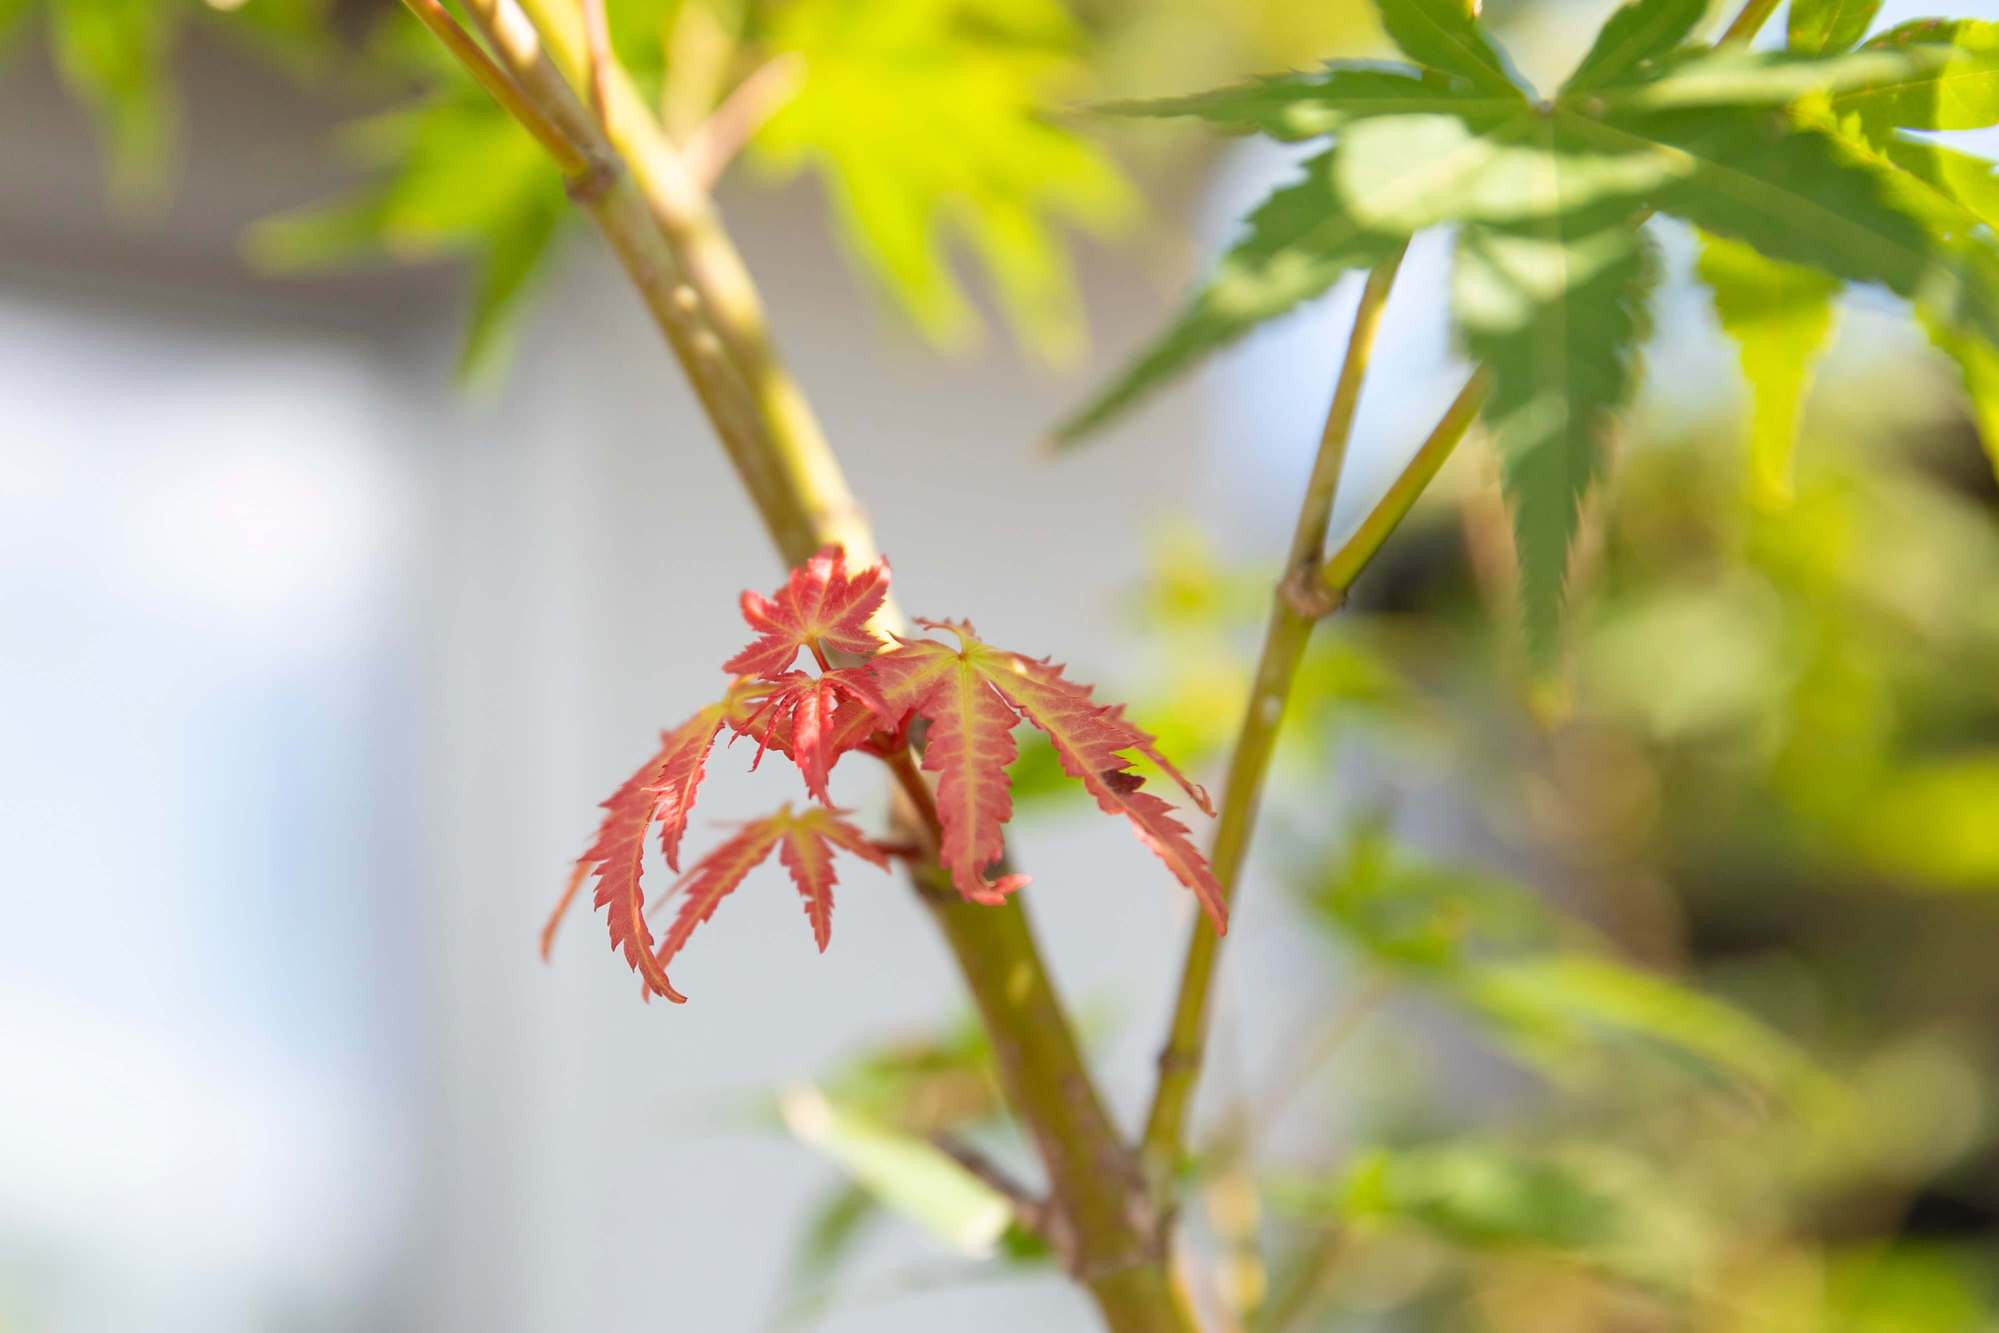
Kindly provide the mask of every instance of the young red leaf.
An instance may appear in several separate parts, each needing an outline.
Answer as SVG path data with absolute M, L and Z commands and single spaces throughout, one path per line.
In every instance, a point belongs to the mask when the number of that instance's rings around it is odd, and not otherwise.
M 832 863 L 834 847 L 844 848 L 885 869 L 887 858 L 859 830 L 839 819 L 833 810 L 812 808 L 795 815 L 788 804 L 772 816 L 751 822 L 697 863 L 670 893 L 682 895 L 681 907 L 658 947 L 653 960 L 661 975 L 698 926 L 711 918 L 717 907 L 775 847 L 801 896 L 818 946 L 822 952 L 829 941 L 833 890 L 836 880 Z
M 730 673 L 773 677 L 789 668 L 801 648 L 811 646 L 872 657 L 885 643 L 867 624 L 885 600 L 891 576 L 886 558 L 852 574 L 847 571 L 842 548 L 829 545 L 790 572 L 785 585 L 770 598 L 746 590 L 741 597 L 742 614 L 760 637 L 724 665 Z
M 642 877 L 646 832 L 654 821 L 660 822 L 660 845 L 670 867 L 677 870 L 677 851 L 704 772 L 706 757 L 725 717 L 726 704 L 713 704 L 661 737 L 661 748 L 603 803 L 605 814 L 592 845 L 579 860 L 541 935 L 541 954 L 547 959 L 559 924 L 587 875 L 594 869 L 599 877 L 594 905 L 606 908 L 611 942 L 645 978 L 650 991 L 675 999 L 662 974 L 652 967 L 652 941 L 644 920 Z
M 791 818 L 778 853 L 803 901 L 818 949 L 824 953 L 830 939 L 833 889 L 837 881 L 833 865 L 833 850 L 838 845 L 885 870 L 889 867 L 886 855 L 853 826 L 838 818 L 833 809 L 811 808 Z
M 921 767 L 938 775 L 937 805 L 941 829 L 940 861 L 963 896 L 974 902 L 997 903 L 1030 881 L 1024 874 L 1009 874 L 988 881 L 985 871 L 1004 854 L 1002 828 L 1012 811 L 1006 770 L 1018 753 L 1011 732 L 1019 717 L 981 678 L 964 656 L 933 640 L 909 640 L 873 663 L 884 697 L 893 706 L 910 708 L 930 723 Z
M 1142 788 L 1142 780 L 1128 771 L 1130 762 L 1121 751 L 1137 751 L 1161 767 L 1207 815 L 1214 814 L 1206 791 L 1192 783 L 1158 752 L 1154 739 L 1123 716 L 1122 706 L 1106 706 L 1092 701 L 1091 687 L 1064 679 L 1059 665 L 992 648 L 961 634 L 967 658 L 1028 721 L 1049 736 L 1063 770 L 1084 784 L 1106 813 L 1125 815 L 1141 840 L 1196 897 L 1219 933 L 1226 933 L 1226 910 L 1220 885 L 1169 804 Z
M 891 707 L 911 707 L 932 724 L 923 766 L 940 774 L 939 815 L 944 830 L 945 862 L 962 894 L 985 901 L 1019 885 L 1019 876 L 988 886 L 981 873 L 1001 852 L 1000 826 L 1011 813 L 1004 770 L 1016 751 L 1008 731 L 1021 716 L 1049 736 L 1063 769 L 1086 786 L 1105 812 L 1126 816 L 1142 840 L 1198 898 L 1219 933 L 1226 931 L 1226 912 L 1219 883 L 1168 804 L 1143 788 L 1125 751 L 1134 751 L 1157 763 L 1205 812 L 1213 814 L 1207 795 L 1160 754 L 1152 737 L 1125 719 L 1122 708 L 1094 703 L 1089 688 L 1064 679 L 1058 666 L 985 645 L 967 623 L 922 621 L 926 627 L 950 631 L 959 641 L 956 650 L 934 640 L 906 641 L 871 663 Z
M 863 743 L 877 726 L 893 730 L 899 717 L 881 696 L 869 665 L 829 670 L 815 677 L 801 672 L 785 672 L 769 678 L 770 690 L 735 729 L 758 739 L 759 747 L 755 767 L 765 749 L 778 748 L 797 765 L 812 795 L 826 805 L 832 803 L 825 783 L 831 768 L 842 753 Z

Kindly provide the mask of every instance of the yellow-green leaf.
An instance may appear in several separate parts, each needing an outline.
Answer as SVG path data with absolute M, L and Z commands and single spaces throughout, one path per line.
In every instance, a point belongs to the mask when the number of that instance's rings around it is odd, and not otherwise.
M 1750 457 L 1753 496 L 1765 507 L 1781 507 L 1792 497 L 1792 469 L 1803 405 L 1811 371 L 1830 337 L 1839 282 L 1821 272 L 1769 259 L 1740 242 L 1703 234 L 1696 271 L 1708 289 L 1721 325 L 1737 346 L 1740 364 L 1751 393 Z

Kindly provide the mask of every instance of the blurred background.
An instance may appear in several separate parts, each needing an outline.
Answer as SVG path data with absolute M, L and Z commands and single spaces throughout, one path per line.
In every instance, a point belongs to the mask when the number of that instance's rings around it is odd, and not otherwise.
M 857 864 L 844 875 L 833 948 L 818 957 L 782 885 L 754 877 L 674 973 L 692 1004 L 645 1007 L 593 922 L 574 920 L 544 967 L 533 938 L 606 794 L 666 726 L 708 698 L 743 635 L 734 596 L 781 573 L 676 370 L 600 245 L 568 219 L 552 172 L 386 2 L 15 0 L 0 12 L 0 774 L 0 1330 L 1086 1328 L 1086 1311 L 1035 1248 L 938 1184 L 920 1152 L 885 1174 L 853 1146 L 954 1128 L 1019 1161 L 947 957 L 901 883 Z M 1188 1245 L 1202 1303 L 1260 1328 L 1958 1331 L 1999 1329 L 1999 497 L 1953 373 L 1885 296 L 1849 295 L 1807 408 L 1794 495 L 1752 487 L 1736 358 L 1692 278 L 1692 239 L 1660 228 L 1669 266 L 1646 376 L 1582 570 L 1560 719 L 1529 709 L 1492 458 L 1474 438 L 1314 646 L 1231 940 Z M 680 126 L 774 59 L 787 86 L 718 197 L 916 614 L 972 616 L 993 641 L 1066 660 L 1217 782 L 1355 286 L 1254 335 L 1098 445 L 1055 460 L 1036 447 L 1051 422 L 1147 335 L 1291 158 L 1271 146 L 1039 116 L 1089 97 L 1172 91 L 1383 46 L 1366 7 L 1198 0 L 612 3 L 620 51 Z M 1191 905 L 1029 745 L 1016 840 L 1045 944 L 1127 1124 L 1138 1116 Z M 1356 521 L 1456 385 L 1442 317 L 1448 249 L 1422 240 L 1396 293 L 1336 524 Z M 1489 16 L 1530 78 L 1558 77 L 1609 6 L 1495 2 Z M 741 752 L 717 755 L 690 843 L 794 793 Z M 883 796 L 854 764 L 835 794 L 877 821 Z

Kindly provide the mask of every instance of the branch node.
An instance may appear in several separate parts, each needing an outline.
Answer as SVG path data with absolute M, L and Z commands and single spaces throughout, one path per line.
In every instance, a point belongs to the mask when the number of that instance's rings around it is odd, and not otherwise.
M 617 162 L 598 157 L 587 160 L 581 171 L 565 178 L 564 188 L 569 200 L 581 207 L 588 208 L 604 199 L 618 180 L 622 169 Z
M 1296 568 L 1287 575 L 1280 585 L 1280 595 L 1285 605 L 1295 613 L 1308 620 L 1321 619 L 1339 610 L 1345 604 L 1346 596 L 1343 590 L 1329 587 L 1317 577 L 1316 566 Z

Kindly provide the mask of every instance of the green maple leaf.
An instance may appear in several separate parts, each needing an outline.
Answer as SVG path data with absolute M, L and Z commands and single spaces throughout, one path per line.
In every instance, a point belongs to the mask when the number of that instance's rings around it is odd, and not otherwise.
M 945 242 L 954 236 L 967 241 L 991 276 L 1006 313 L 1023 340 L 1054 361 L 1070 358 L 1081 348 L 1084 322 L 1057 222 L 1101 230 L 1119 224 L 1131 210 L 1128 186 L 1104 154 L 1045 115 L 1047 101 L 1073 87 L 1080 76 L 1081 31 L 1059 0 L 798 0 L 775 13 L 768 47 L 800 57 L 804 73 L 797 93 L 760 133 L 755 144 L 763 163 L 784 173 L 808 166 L 824 176 L 847 244 L 928 337 L 942 346 L 962 345 L 978 331 L 978 317 L 950 265 Z
M 1737 343 L 1741 367 L 1751 391 L 1750 457 L 1753 495 L 1766 508 L 1780 507 L 1790 501 L 1792 464 L 1810 371 L 1830 338 L 1839 282 L 1817 270 L 1770 259 L 1740 243 L 1704 234 L 1695 273 L 1709 290 L 1723 330 Z
M 1829 118 L 1892 134 L 1907 126 L 1961 125 L 1987 115 L 1988 25 L 1964 23 L 1896 31 L 1851 50 L 1862 6 L 1800 4 L 1798 49 L 1776 52 L 1686 46 L 1704 8 L 1694 0 L 1635 0 L 1612 15 L 1571 77 L 1551 99 L 1536 98 L 1457 0 L 1379 0 L 1384 25 L 1416 67 L 1338 65 L 1198 95 L 1116 108 L 1130 114 L 1196 117 L 1229 132 L 1332 143 L 1253 213 L 1243 235 L 1165 333 L 1057 431 L 1070 442 L 1108 422 L 1191 363 L 1436 225 L 1459 228 L 1454 318 L 1462 345 L 1494 378 L 1484 415 L 1501 451 L 1522 574 L 1522 606 L 1531 649 L 1544 659 L 1552 650 L 1579 504 L 1600 471 L 1607 432 L 1635 382 L 1652 270 L 1633 223 L 1659 211 L 1828 283 L 1878 283 L 1918 305 L 1947 341 L 1986 350 L 1999 332 L 1999 261 L 1990 232 L 1930 226 L 1881 150 L 1805 122 L 1794 108 L 1815 102 Z M 1961 161 L 1937 157 L 1935 175 L 1973 176 Z

